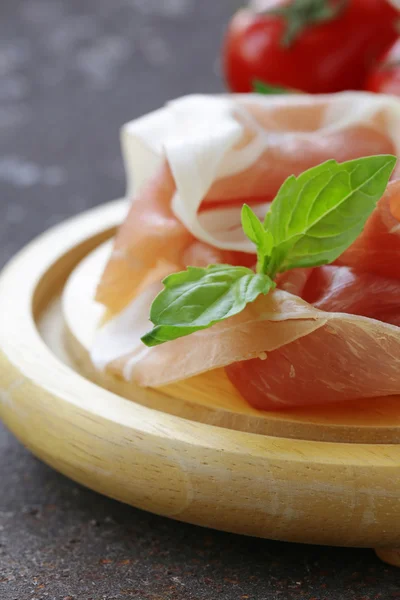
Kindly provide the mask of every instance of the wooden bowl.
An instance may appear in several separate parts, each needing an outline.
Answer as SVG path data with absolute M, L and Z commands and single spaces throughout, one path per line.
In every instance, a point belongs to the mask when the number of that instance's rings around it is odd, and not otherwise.
M 126 201 L 117 201 L 74 218 L 44 234 L 28 246 L 5 268 L 0 279 L 0 417 L 22 442 L 40 458 L 73 479 L 97 491 L 140 508 L 177 519 L 232 532 L 297 542 L 375 548 L 383 560 L 399 565 L 400 536 L 399 504 L 400 494 L 400 408 L 396 398 L 333 409 L 271 414 L 250 409 L 219 372 L 208 378 L 194 378 L 183 384 L 158 390 L 143 389 L 94 372 L 86 353 L 100 310 L 90 299 L 105 249 L 95 250 L 110 237 L 126 213 Z M 76 285 L 86 279 L 80 294 Z

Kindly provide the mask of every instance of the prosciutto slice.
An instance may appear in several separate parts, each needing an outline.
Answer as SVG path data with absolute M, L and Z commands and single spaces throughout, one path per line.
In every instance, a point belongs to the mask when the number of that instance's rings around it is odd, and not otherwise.
M 134 199 L 130 212 L 116 237 L 112 255 L 98 287 L 97 300 L 107 308 L 108 320 L 99 331 L 92 350 L 94 364 L 143 385 L 157 387 L 225 365 L 229 377 L 248 401 L 259 409 L 272 409 L 400 393 L 399 363 L 400 359 L 400 311 L 398 304 L 400 281 L 400 183 L 392 183 L 355 243 L 333 266 L 289 272 L 279 278 L 278 289 L 247 307 L 244 312 L 211 328 L 149 350 L 139 340 L 150 327 L 148 311 L 165 275 L 192 265 L 201 266 L 218 262 L 254 266 L 254 246 L 244 237 L 240 224 L 240 208 L 245 201 L 262 217 L 284 178 L 331 158 L 341 161 L 372 154 L 387 153 L 400 154 L 400 100 L 366 93 L 347 93 L 325 96 L 194 96 L 182 99 L 123 127 L 122 141 L 128 180 L 128 195 Z

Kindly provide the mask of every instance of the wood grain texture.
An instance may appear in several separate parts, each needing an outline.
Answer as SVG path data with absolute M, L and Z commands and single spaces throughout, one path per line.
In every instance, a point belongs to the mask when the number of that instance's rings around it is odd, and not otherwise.
M 104 231 L 121 219 L 125 210 L 125 204 L 115 203 L 76 218 L 42 236 L 17 256 L 1 275 L 0 283 L 0 416 L 25 445 L 46 462 L 73 479 L 104 494 L 141 508 L 189 522 L 234 532 L 276 539 L 322 544 L 390 548 L 400 545 L 399 497 L 400 447 L 396 444 L 332 443 L 261 435 L 190 421 L 132 402 L 85 379 L 63 360 L 64 351 L 58 297 L 70 272 L 83 257 L 110 234 Z M 39 322 L 45 338 L 38 331 Z

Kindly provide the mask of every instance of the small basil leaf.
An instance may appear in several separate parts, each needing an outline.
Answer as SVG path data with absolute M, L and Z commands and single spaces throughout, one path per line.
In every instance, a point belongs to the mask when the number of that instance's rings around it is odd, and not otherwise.
M 150 317 L 155 327 L 152 331 L 143 336 L 142 341 L 149 346 L 157 345 L 195 332 L 209 327 L 218 322 L 241 312 L 247 304 L 252 302 L 261 294 L 267 294 L 275 285 L 268 275 L 255 273 L 250 269 L 225 265 L 213 265 L 206 268 L 190 267 L 185 271 L 171 275 L 164 280 L 164 290 L 157 296 L 152 305 Z
M 266 230 L 255 213 L 248 205 L 244 204 L 242 209 L 241 218 L 243 230 L 246 235 L 256 246 L 259 253 L 265 256 L 269 256 L 273 246 L 273 238 L 271 232 Z
M 384 192 L 397 159 L 390 155 L 378 155 L 354 160 L 339 164 L 335 161 L 329 161 L 305 172 L 297 178 L 292 176 L 287 179 L 277 194 L 265 219 L 265 226 L 272 233 L 274 244 L 267 272 L 272 278 L 278 272 L 300 267 L 311 267 L 332 262 L 352 244 L 363 229 L 366 221 Z

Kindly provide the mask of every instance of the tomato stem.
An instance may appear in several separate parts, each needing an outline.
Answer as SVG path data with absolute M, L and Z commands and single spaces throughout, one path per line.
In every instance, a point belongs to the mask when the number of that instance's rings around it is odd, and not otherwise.
M 282 17 L 285 23 L 285 30 L 281 40 L 281 45 L 285 48 L 289 48 L 303 31 L 311 26 L 329 22 L 339 17 L 348 6 L 349 0 L 339 0 L 333 4 L 328 0 L 294 0 L 293 2 L 285 6 L 264 10 L 262 14 Z
M 258 80 L 254 80 L 252 86 L 253 84 L 253 91 L 257 93 L 265 95 L 276 94 L 285 94 L 294 93 L 287 88 L 279 86 L 272 85 L 263 81 Z

